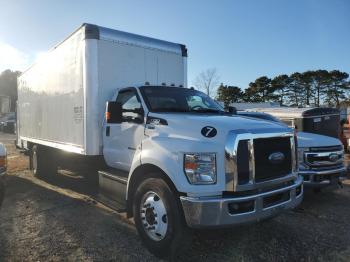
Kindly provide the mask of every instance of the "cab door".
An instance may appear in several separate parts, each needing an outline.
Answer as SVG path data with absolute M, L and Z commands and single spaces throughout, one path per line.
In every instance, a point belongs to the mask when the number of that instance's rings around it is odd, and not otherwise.
M 105 160 L 108 165 L 112 167 L 126 171 L 130 170 L 131 166 L 137 147 L 140 146 L 144 135 L 144 112 L 140 98 L 135 88 L 128 88 L 120 90 L 115 101 L 121 104 L 122 116 L 121 123 L 106 123 L 104 127 L 104 136 L 103 140 L 104 146 L 103 151 Z

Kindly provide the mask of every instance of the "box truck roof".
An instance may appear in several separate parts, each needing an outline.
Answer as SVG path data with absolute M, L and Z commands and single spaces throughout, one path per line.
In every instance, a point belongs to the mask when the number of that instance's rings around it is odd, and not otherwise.
M 68 39 L 79 31 L 83 29 L 84 35 L 84 39 L 94 39 L 110 41 L 131 45 L 138 46 L 145 48 L 165 51 L 177 54 L 181 54 L 184 58 L 188 55 L 186 46 L 184 44 L 176 43 L 158 39 L 136 34 L 126 32 L 96 25 L 94 24 L 84 23 L 62 41 L 57 44 L 46 52 L 49 52 L 55 49 Z M 24 73 L 32 67 L 38 61 L 36 61 L 23 71 L 19 76 Z

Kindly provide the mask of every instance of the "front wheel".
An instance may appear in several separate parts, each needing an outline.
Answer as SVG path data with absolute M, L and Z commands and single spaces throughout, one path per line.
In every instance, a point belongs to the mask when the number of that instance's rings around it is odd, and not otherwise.
M 175 193 L 173 192 L 165 181 L 159 178 L 150 178 L 147 179 L 139 185 L 134 196 L 133 209 L 134 218 L 136 227 L 141 238 L 146 247 L 156 256 L 162 258 L 171 256 L 174 257 L 180 250 L 189 246 L 186 242 L 190 242 L 191 236 L 189 229 L 188 229 L 183 216 L 180 204 Z

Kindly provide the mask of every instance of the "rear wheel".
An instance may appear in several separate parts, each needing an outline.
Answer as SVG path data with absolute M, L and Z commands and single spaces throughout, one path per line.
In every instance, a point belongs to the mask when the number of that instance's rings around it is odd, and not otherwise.
M 177 197 L 177 196 L 163 179 L 157 178 L 151 178 L 147 179 L 139 185 L 135 193 L 133 205 L 133 213 L 136 227 L 141 238 L 146 247 L 156 256 L 162 258 L 171 256 L 173 258 L 178 254 L 180 250 L 189 246 L 187 242 L 191 242 L 191 235 L 183 216 L 181 206 Z
M 49 149 L 41 146 L 35 145 L 34 145 L 31 150 L 30 163 L 31 168 L 35 177 L 49 177 L 55 175 L 57 172 L 57 165 L 56 161 L 54 157 L 54 152 Z

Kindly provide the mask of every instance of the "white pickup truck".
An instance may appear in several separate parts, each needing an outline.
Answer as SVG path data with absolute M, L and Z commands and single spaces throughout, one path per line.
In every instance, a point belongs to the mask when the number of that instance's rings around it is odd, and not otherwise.
M 5 190 L 5 184 L 4 177 L 6 173 L 7 169 L 7 155 L 5 146 L 1 143 L 0 144 L 0 208 L 1 206 L 4 198 Z
M 40 176 L 55 174 L 58 166 L 62 166 L 62 154 L 72 159 L 82 159 L 91 164 L 91 169 L 99 169 L 99 199 L 127 212 L 128 217 L 133 217 L 140 236 L 149 250 L 159 257 L 167 256 L 179 246 L 184 246 L 180 240 L 187 235 L 188 228 L 217 227 L 230 226 L 263 220 L 299 205 L 303 197 L 302 177 L 298 176 L 294 130 L 274 123 L 253 120 L 227 114 L 213 99 L 198 91 L 187 88 L 187 51 L 184 45 L 159 40 L 88 24 L 84 24 L 68 38 L 49 52 L 47 57 L 32 66 L 18 78 L 18 146 L 29 150 L 34 174 Z
M 344 149 L 340 140 L 332 137 L 305 132 L 297 132 L 298 150 L 299 173 L 304 177 L 304 186 L 318 189 L 329 186 L 335 186 L 340 185 L 345 178 L 346 173 L 346 169 L 344 165 Z M 267 120 L 281 123 L 282 125 L 286 125 L 275 117 L 267 113 L 250 111 L 238 111 L 238 115 L 259 119 Z

